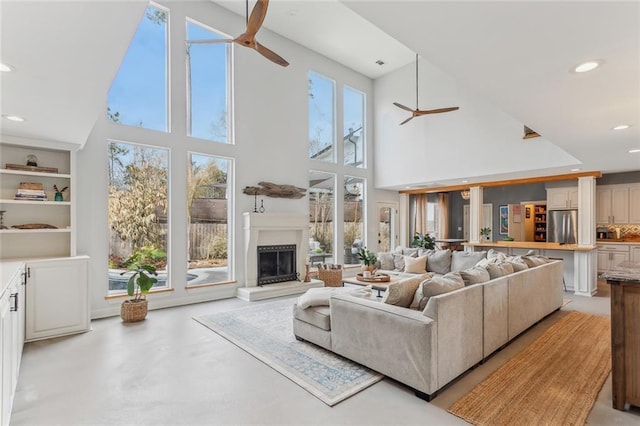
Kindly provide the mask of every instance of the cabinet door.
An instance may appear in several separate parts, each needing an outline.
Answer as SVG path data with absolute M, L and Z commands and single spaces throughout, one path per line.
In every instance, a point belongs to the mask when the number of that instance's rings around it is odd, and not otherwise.
M 640 185 L 633 185 L 629 187 L 629 223 L 640 224 Z
M 596 189 L 596 223 L 601 224 L 608 224 L 611 219 L 611 189 L 607 188 L 608 189 Z
M 632 246 L 630 250 L 630 259 L 631 261 L 640 263 L 640 246 Z
M 13 392 L 13 366 L 12 355 L 13 351 L 12 344 L 13 336 L 12 338 L 11 303 L 10 292 L 7 288 L 3 293 L 0 299 L 0 377 L 1 375 L 0 415 L 1 425 L 8 425 L 11 408 L 11 400 Z
M 612 257 L 610 267 L 616 266 L 625 261 L 629 261 L 629 254 L 628 252 L 626 253 L 612 253 Z
M 622 187 L 620 188 L 612 188 L 611 197 L 611 219 L 612 223 L 619 224 L 624 224 L 628 223 L 629 215 L 629 191 L 628 187 Z
M 80 257 L 32 262 L 27 263 L 28 269 L 26 311 L 26 340 L 28 341 L 81 332 L 89 330 L 90 325 L 88 291 L 88 257 L 84 256 Z
M 597 268 L 598 272 L 604 272 L 608 270 L 609 268 L 610 260 L 609 258 L 610 252 L 598 250 L 597 257 Z
M 558 209 L 564 209 L 568 208 L 567 197 L 567 188 L 551 188 L 547 190 L 547 210 Z
M 573 188 L 568 188 L 567 191 L 568 207 L 573 209 L 578 208 L 578 188 L 576 187 L 571 187 Z

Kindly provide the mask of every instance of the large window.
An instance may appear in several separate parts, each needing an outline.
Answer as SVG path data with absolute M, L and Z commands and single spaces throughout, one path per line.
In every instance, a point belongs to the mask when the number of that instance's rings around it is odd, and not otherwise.
M 336 132 L 335 119 L 335 82 L 321 75 L 314 72 L 309 72 L 308 77 L 308 93 L 309 103 L 308 107 L 309 119 L 309 158 L 329 162 L 335 162 L 335 136 Z
M 156 5 L 150 5 L 147 9 L 132 40 L 126 55 L 112 84 L 108 97 L 108 117 L 111 121 L 122 124 L 160 131 L 168 131 L 167 80 L 167 35 L 168 11 Z
M 189 135 L 195 137 L 223 143 L 230 143 L 229 125 L 229 67 L 228 59 L 230 50 L 230 43 L 206 43 L 207 40 L 219 40 L 226 38 L 214 31 L 192 21 L 187 21 L 187 40 L 186 44 L 187 62 L 187 94 L 189 101 Z
M 167 271 L 167 224 L 169 151 L 161 148 L 112 141 L 108 143 L 109 174 L 108 205 L 109 245 L 109 292 L 114 293 L 126 292 L 127 276 L 120 273 L 139 264 L 153 264 L 159 272 L 159 280 L 154 287 L 168 286 Z
M 230 281 L 230 272 L 228 262 L 228 254 L 230 245 L 229 218 L 230 211 L 229 204 L 230 191 L 228 186 L 232 161 L 228 159 L 200 154 L 189 154 L 187 189 L 188 224 L 188 252 L 189 256 L 188 285 L 199 285 Z
M 363 178 L 345 176 L 344 181 L 344 200 L 343 204 L 344 220 L 343 228 L 344 232 L 344 247 L 345 251 L 344 264 L 358 264 L 357 249 L 365 246 L 365 219 L 366 215 L 365 206 L 365 196 L 366 180 Z
M 365 137 L 364 129 L 365 105 L 365 95 L 361 92 L 344 85 L 343 94 L 343 150 L 344 164 L 359 167 L 361 168 L 365 166 Z
M 334 235 L 336 203 L 334 195 L 336 178 L 335 174 L 316 171 L 309 171 L 309 209 L 310 213 L 309 222 L 309 237 L 310 241 L 309 250 L 309 259 L 313 266 L 319 263 L 327 263 L 335 259 L 334 246 Z

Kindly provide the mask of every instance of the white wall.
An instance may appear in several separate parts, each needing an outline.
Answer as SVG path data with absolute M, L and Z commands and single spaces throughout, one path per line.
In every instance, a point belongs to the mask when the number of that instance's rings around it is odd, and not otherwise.
M 108 244 L 107 215 L 107 138 L 131 142 L 142 142 L 170 149 L 170 225 L 172 229 L 169 254 L 172 265 L 170 276 L 173 292 L 150 296 L 150 307 L 169 306 L 235 296 L 235 287 L 243 285 L 242 212 L 253 211 L 254 197 L 243 194 L 242 189 L 262 181 L 290 184 L 307 188 L 308 169 L 341 172 L 344 166 L 308 160 L 307 73 L 311 69 L 336 80 L 338 97 L 337 107 L 338 127 L 341 133 L 341 97 L 342 83 L 368 94 L 366 134 L 372 135 L 372 81 L 365 77 L 295 43 L 262 29 L 258 34 L 258 40 L 292 63 L 287 69 L 273 64 L 252 50 L 240 47 L 234 47 L 235 145 L 224 145 L 186 137 L 185 123 L 186 111 L 184 44 L 173 42 L 171 56 L 181 58 L 171 66 L 172 93 L 171 135 L 107 123 L 106 113 L 101 115 L 85 147 L 78 155 L 78 253 L 91 255 L 92 291 L 92 317 L 118 314 L 121 299 L 106 301 Z M 229 249 L 230 259 L 237 284 L 225 285 L 188 290 L 184 289 L 187 266 L 186 231 L 178 232 L 186 227 L 186 203 L 185 196 L 187 155 L 189 151 L 235 158 L 235 187 L 232 191 L 235 202 L 234 216 L 235 247 Z M 161 2 L 170 8 L 170 32 L 184 33 L 184 19 L 186 14 L 209 26 L 232 35 L 240 34 L 244 29 L 244 18 L 208 2 Z M 308 198 L 295 200 L 264 197 L 264 206 L 267 212 L 308 213 Z M 348 174 L 368 178 L 368 206 L 375 206 L 376 199 L 397 199 L 397 193 L 373 190 L 373 171 L 352 168 Z M 367 210 L 368 223 L 367 240 L 374 242 L 376 237 L 375 207 Z M 336 247 L 343 246 L 340 233 L 336 237 Z M 339 184 L 337 199 L 343 195 Z M 369 137 L 369 156 L 373 138 Z M 339 208 L 337 222 L 342 221 Z M 342 161 L 341 150 L 336 157 Z M 343 180 L 339 173 L 338 182 Z
M 575 164 L 580 162 L 542 137 L 523 141 L 523 123 L 506 114 L 488 102 L 484 101 L 427 61 L 419 59 L 419 109 L 431 109 L 456 106 L 461 108 L 457 111 L 418 117 L 404 125 L 398 125 L 411 114 L 394 106 L 393 101 L 415 109 L 416 104 L 415 81 L 415 62 L 375 80 L 374 129 L 376 137 L 375 153 L 376 187 L 387 187 L 433 182 L 450 179 L 460 180 L 470 177 L 542 169 Z

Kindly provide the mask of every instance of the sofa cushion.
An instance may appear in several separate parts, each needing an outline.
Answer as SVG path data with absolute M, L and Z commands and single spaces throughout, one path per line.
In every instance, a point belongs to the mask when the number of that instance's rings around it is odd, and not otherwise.
M 451 250 L 447 249 L 433 252 L 432 254 L 428 254 L 427 259 L 427 271 L 436 273 L 441 274 L 446 274 L 451 272 L 451 259 L 452 255 Z
M 393 253 L 389 252 L 380 252 L 382 253 L 378 253 L 378 262 L 377 267 L 378 269 L 389 270 L 393 270 L 394 268 L 394 260 Z
M 358 296 L 367 296 L 371 294 L 371 286 L 364 287 L 328 287 L 312 288 L 308 290 L 298 298 L 297 304 L 302 310 L 313 306 L 329 306 L 329 303 L 331 295 L 338 292 L 350 294 Z
M 521 256 L 512 256 L 508 258 L 507 257 L 507 262 L 511 263 L 512 267 L 513 265 L 514 272 L 518 272 L 529 268 L 529 267 L 525 261 L 523 260 Z
M 298 305 L 294 305 L 294 317 L 299 320 L 315 326 L 324 330 L 331 331 L 330 322 L 330 306 L 316 306 L 308 308 L 302 308 Z
M 425 255 L 418 257 L 413 257 L 404 255 L 404 265 L 405 263 L 404 271 L 405 273 L 422 274 L 426 273 L 427 255 Z
M 474 284 L 486 282 L 491 279 L 490 275 L 487 269 L 479 266 L 476 266 L 471 268 L 459 271 L 459 273 L 463 280 L 465 285 L 466 286 Z
M 487 251 L 472 252 L 459 251 L 455 251 L 452 253 L 451 266 L 451 270 L 452 272 L 465 270 L 473 267 L 481 260 L 487 257 Z
M 404 307 L 409 307 L 413 299 L 417 288 L 425 279 L 429 278 L 433 274 L 422 273 L 424 274 L 417 275 L 407 278 L 401 279 L 400 281 L 389 284 L 382 300 L 383 303 Z
M 404 255 L 415 257 L 417 257 L 419 252 L 419 248 L 415 247 L 410 247 L 408 248 L 403 248 L 402 253 Z
M 487 251 L 487 259 L 497 259 L 500 261 L 506 260 L 508 256 L 506 253 L 495 250 L 492 248 Z
M 464 281 L 459 272 L 451 272 L 441 276 L 435 275 L 423 281 L 416 290 L 416 293 L 410 307 L 417 308 L 423 311 L 430 297 L 446 293 L 465 287 Z
M 514 269 L 510 262 L 504 262 L 492 263 L 488 264 L 486 268 L 489 274 L 491 279 L 499 278 L 500 277 L 514 273 Z
M 530 256 L 522 256 L 522 258 L 526 264 L 530 267 L 533 267 L 549 263 L 550 260 L 547 257 L 543 256 L 534 255 Z
M 397 271 L 404 271 L 405 264 L 404 259 L 405 255 L 399 252 L 394 252 L 393 255 L 394 263 L 394 267 L 393 269 Z M 407 256 L 416 257 L 417 257 L 417 249 L 416 251 L 409 255 Z

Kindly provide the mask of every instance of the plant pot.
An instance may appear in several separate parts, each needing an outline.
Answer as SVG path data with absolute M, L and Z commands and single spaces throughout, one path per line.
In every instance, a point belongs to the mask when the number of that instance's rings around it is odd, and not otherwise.
M 121 311 L 120 315 L 123 322 L 127 323 L 132 322 L 137 322 L 141 321 L 145 319 L 148 311 L 148 303 L 146 299 L 137 301 L 133 300 L 126 300 L 122 302 L 121 307 Z
M 375 265 L 362 265 L 362 272 L 366 271 L 373 272 L 375 268 Z

